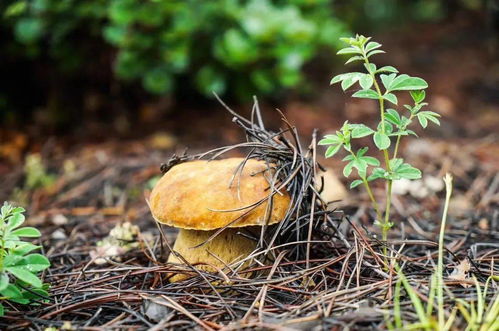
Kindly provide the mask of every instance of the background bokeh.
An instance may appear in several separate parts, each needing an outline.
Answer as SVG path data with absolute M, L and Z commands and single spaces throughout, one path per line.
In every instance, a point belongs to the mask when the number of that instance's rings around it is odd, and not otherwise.
M 330 91 L 328 79 L 342 69 L 342 58 L 335 56 L 340 37 L 357 33 L 372 35 L 384 44 L 388 54 L 379 60 L 400 65 L 402 69 L 426 78 L 430 83 L 430 90 L 437 111 L 452 116 L 479 103 L 483 111 L 497 110 L 497 65 L 498 3 L 493 0 L 293 0 L 221 0 L 203 1 L 193 0 L 173 1 L 145 0 L 3 0 L 0 5 L 0 74 L 0 115 L 3 139 L 7 139 L 6 129 L 20 130 L 29 136 L 66 135 L 82 137 L 97 137 L 139 135 L 160 129 L 184 132 L 193 124 L 190 119 L 195 118 L 202 128 L 190 130 L 197 132 L 207 126 L 216 131 L 217 120 L 207 119 L 218 116 L 220 107 L 213 98 L 214 91 L 236 107 L 249 105 L 254 94 L 273 108 L 278 107 L 299 120 L 305 132 L 315 126 L 335 128 L 344 118 L 369 116 L 368 106 L 345 102 L 345 95 Z

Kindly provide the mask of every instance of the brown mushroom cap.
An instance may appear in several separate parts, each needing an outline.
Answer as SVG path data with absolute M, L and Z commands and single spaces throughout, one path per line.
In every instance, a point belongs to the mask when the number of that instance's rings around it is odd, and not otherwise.
M 231 158 L 229 159 L 208 161 L 200 160 L 183 163 L 173 167 L 161 178 L 152 191 L 150 198 L 151 212 L 159 222 L 172 226 L 185 229 L 202 230 L 212 230 L 221 228 L 225 226 L 234 227 L 241 227 L 259 225 L 264 225 L 268 200 L 258 206 L 232 224 L 227 225 L 246 212 L 251 208 L 227 212 L 222 210 L 231 210 L 246 207 L 268 197 L 270 193 L 269 183 L 272 173 L 268 168 L 265 162 L 251 159 L 247 161 L 241 173 L 234 176 L 244 158 Z M 290 201 L 289 193 L 283 192 L 274 194 L 272 201 L 272 210 L 268 224 L 273 224 L 279 222 L 285 217 Z

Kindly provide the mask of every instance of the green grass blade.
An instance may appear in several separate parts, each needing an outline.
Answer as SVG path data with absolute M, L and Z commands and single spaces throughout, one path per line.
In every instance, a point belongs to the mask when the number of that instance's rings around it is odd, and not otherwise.
M 494 331 L 499 330 L 499 294 L 496 294 L 494 301 L 493 302 L 491 306 L 489 302 L 489 308 L 484 318 L 484 322 L 481 328 L 480 327 L 480 331 Z
M 436 292 L 436 282 L 437 284 L 436 274 L 433 274 L 430 281 L 430 286 L 429 293 L 428 304 L 426 308 L 426 314 L 429 318 L 432 314 L 433 308 Z
M 425 330 L 430 330 L 430 321 L 427 317 L 422 303 L 416 292 L 409 283 L 402 271 L 398 269 L 398 274 L 403 285 L 413 304 L 419 319 L 420 323 Z
M 474 280 L 477 293 L 477 323 L 481 325 L 482 321 L 484 310 L 484 297 L 482 294 L 481 286 L 475 276 L 473 276 L 473 280 Z
M 396 283 L 395 287 L 394 308 L 394 313 L 395 325 L 397 329 L 402 329 L 403 326 L 402 321 L 400 303 L 401 280 L 400 278 L 399 278 Z
M 442 331 L 445 331 L 450 330 L 453 324 L 457 314 L 458 309 L 456 308 L 458 307 L 454 307 L 449 317 L 446 322 L 445 321 L 444 327 Z

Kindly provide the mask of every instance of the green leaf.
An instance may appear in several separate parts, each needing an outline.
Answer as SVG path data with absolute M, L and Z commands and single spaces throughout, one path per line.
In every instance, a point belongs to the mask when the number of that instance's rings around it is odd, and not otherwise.
M 441 116 L 439 114 L 431 111 L 423 111 L 418 113 L 417 114 L 419 120 L 420 118 L 421 117 L 426 119 L 422 121 L 427 125 L 427 121 L 425 120 L 429 120 L 434 123 L 438 125 L 440 125 L 440 121 L 437 118 Z M 423 124 L 420 125 L 424 126 L 423 125 Z M 425 125 L 424 128 L 426 127 Z M 420 122 L 421 123 L 421 119 Z
M 388 101 L 396 105 L 398 104 L 398 100 L 395 94 L 391 93 L 385 93 L 387 94 L 383 95 L 383 98 Z
M 387 135 L 380 132 L 376 132 L 374 135 L 374 142 L 378 149 L 383 150 L 388 149 L 391 143 L 390 139 Z
M 364 156 L 368 150 L 368 147 L 363 147 L 358 150 L 356 154 L 357 158 L 360 158 Z
M 41 235 L 40 231 L 35 228 L 31 227 L 24 227 L 13 231 L 12 234 L 21 237 L 40 237 Z
M 387 134 L 391 134 L 393 131 L 393 126 L 390 122 L 386 121 L 384 121 L 385 127 L 385 131 L 383 131 Z M 382 132 L 383 126 L 383 122 L 381 122 L 378 124 L 377 131 Z
M 15 285 L 11 284 L 9 284 L 6 288 L 0 291 L 0 294 L 10 300 L 20 303 L 25 303 L 23 304 L 29 303 L 29 300 L 23 299 L 23 297 L 22 293 Z
M 356 81 L 351 77 L 346 77 L 341 83 L 341 87 L 343 91 L 345 91 L 354 84 L 355 84 Z
M 31 17 L 20 18 L 14 26 L 14 30 L 17 40 L 23 43 L 28 44 L 33 43 L 37 41 L 42 37 L 44 30 L 44 21 L 33 14 Z
M 24 257 L 17 255 L 13 254 L 9 254 L 4 257 L 3 265 L 5 267 L 17 265 L 23 258 Z
M 414 167 L 413 167 L 406 163 L 404 163 L 394 172 L 401 177 L 399 178 L 412 179 L 418 179 L 422 177 L 422 174 L 420 170 Z
M 364 65 L 366 69 L 369 73 L 375 73 L 376 71 L 376 65 L 372 63 L 364 63 Z
M 23 243 L 12 249 L 11 248 L 11 253 L 16 254 L 14 255 L 22 256 L 36 249 L 38 249 L 42 247 L 40 246 L 34 245 L 30 243 Z
M 368 181 L 372 181 L 381 178 L 385 178 L 386 176 L 384 175 L 388 173 L 382 168 L 375 168 L 372 173 L 367 179 Z
M 361 159 L 358 159 L 354 161 L 354 167 L 357 168 L 360 177 L 365 177 L 367 173 L 367 169 L 368 165 L 365 161 Z
M 50 267 L 50 263 L 48 259 L 44 256 L 41 254 L 34 253 L 36 254 L 31 254 L 23 258 L 23 263 L 25 263 L 25 268 L 30 271 L 33 272 L 38 272 L 46 269 Z
M 42 283 L 40 279 L 34 274 L 23 267 L 19 267 L 15 266 L 16 267 L 7 267 L 6 270 L 19 279 L 37 288 L 42 286 Z
M 354 165 L 354 161 L 352 161 L 345 165 L 345 166 L 343 170 L 343 174 L 345 177 L 349 177 L 352 171 Z
M 397 76 L 390 84 L 388 90 L 394 91 L 403 90 L 419 90 L 424 89 L 428 87 L 428 85 L 426 81 L 420 78 L 416 77 L 411 77 L 405 74 L 404 74 Z
M 361 61 L 365 59 L 361 56 L 354 56 L 350 58 L 345 62 L 345 65 L 355 61 Z
M 427 116 L 428 120 L 429 120 L 436 124 L 436 125 L 440 125 L 440 123 L 439 119 L 433 116 Z
M 418 114 L 417 113 L 417 117 L 420 124 L 423 128 L 426 128 L 428 124 L 428 120 L 427 119 L 424 115 Z
M 365 47 L 365 52 L 367 53 L 382 46 L 381 44 L 373 41 L 372 41 L 368 43 L 367 44 Z
M 418 136 L 414 131 L 410 130 L 406 130 L 408 134 L 413 135 L 413 136 L 418 137 Z
M 226 84 L 225 77 L 222 72 L 221 72 L 212 66 L 206 65 L 201 68 L 196 74 L 196 83 L 200 91 L 207 96 L 211 96 L 215 93 L 220 95 L 225 92 L 226 88 Z M 251 79 L 257 86 L 263 90 L 267 88 L 271 90 L 272 82 L 268 82 L 268 78 L 263 71 L 254 71 L 251 75 Z
M 362 54 L 361 50 L 357 47 L 353 46 L 351 47 L 349 47 L 341 49 L 336 53 L 337 55 L 346 54 Z
M 332 85 L 336 83 L 341 82 L 346 76 L 346 74 L 340 74 L 335 76 L 331 79 L 330 84 L 331 85 Z
M 4 272 L 3 271 L 0 275 L 0 292 L 6 288 L 9 284 L 9 279 L 8 275 Z
M 29 292 L 27 291 L 23 293 L 23 297 L 32 300 L 38 300 L 42 299 L 43 300 L 49 297 L 49 293 L 45 290 L 41 288 L 34 288 Z
M 342 160 L 343 161 L 351 161 L 355 159 L 355 157 L 353 155 L 349 154 L 345 156 Z
M 4 307 L 0 302 L 0 317 L 3 317 L 5 313 L 5 311 Z
M 25 216 L 23 214 L 19 213 L 15 213 L 9 218 L 7 224 L 7 228 L 11 230 L 16 228 L 23 224 L 25 220 Z
M 338 39 L 342 41 L 345 43 L 350 44 L 348 45 L 356 44 L 357 42 L 356 38 L 348 37 L 342 37 Z
M 4 16 L 6 18 L 22 15 L 25 11 L 26 13 L 26 8 L 28 8 L 26 1 L 17 1 L 12 4 L 5 9 Z
M 352 95 L 352 97 L 361 98 L 378 99 L 379 97 L 379 95 L 374 90 L 370 90 L 370 89 L 368 90 L 360 90 L 356 92 Z
M 325 145 L 338 144 L 342 143 L 341 139 L 338 136 L 334 135 L 327 135 L 317 143 L 319 144 L 317 145 Z
M 384 51 L 380 50 L 374 50 L 372 51 L 365 56 L 368 58 L 372 56 L 372 55 L 385 53 Z
M 421 110 L 421 108 L 428 105 L 428 103 L 423 102 L 418 104 L 417 104 L 413 107 L 411 107 L 407 105 L 405 105 L 406 108 L 410 110 L 411 114 L 415 115 L 416 114 Z
M 340 149 L 342 145 L 340 144 L 337 145 L 329 146 L 326 151 L 325 156 L 327 158 L 329 158 L 335 155 Z
M 385 113 L 385 117 L 388 121 L 397 126 L 400 126 L 401 124 L 401 119 L 399 113 L 394 109 L 387 109 L 387 111 Z
M 400 130 L 402 131 L 399 131 L 389 134 L 390 137 L 395 136 L 406 136 L 410 134 L 405 130 Z
M 344 92 L 346 90 L 358 81 L 360 77 L 359 73 L 350 73 L 345 75 L 347 76 L 342 80 L 341 85 L 341 86 Z
M 362 124 L 357 124 L 359 125 L 355 125 L 352 131 L 351 136 L 354 138 L 360 138 L 365 137 L 374 133 L 374 130 Z
M 350 184 L 350 189 L 354 188 L 362 184 L 363 183 L 362 180 L 357 180 L 359 179 L 355 180 Z
M 380 161 L 377 159 L 373 157 L 369 156 L 363 156 L 362 159 L 364 161 L 369 165 L 374 166 L 378 166 L 380 165 Z
M 424 90 L 417 90 L 415 91 L 410 91 L 410 94 L 413 100 L 416 104 L 420 103 L 425 99 L 426 93 Z
M 396 171 L 403 163 L 403 159 L 401 158 L 394 158 L 396 159 L 391 159 L 389 162 L 390 168 L 392 171 Z
M 377 70 L 378 73 L 384 72 L 397 73 L 398 73 L 398 71 L 395 67 L 391 66 L 384 66 Z
M 408 118 L 404 116 L 402 116 L 400 122 L 400 126 L 403 128 L 405 128 L 413 121 Z
M 172 75 L 167 66 L 159 66 L 145 72 L 142 79 L 142 83 L 145 89 L 150 92 L 156 94 L 161 94 L 166 93 L 172 90 L 173 86 L 173 80 Z
M 25 211 L 25 209 L 21 207 L 16 207 L 14 208 L 13 208 L 11 212 L 14 214 L 19 213 L 24 213 Z
M 6 240 L 4 244 L 4 248 L 8 249 L 12 249 L 16 247 L 20 242 L 16 236 L 17 239 L 13 238 L 15 236 L 10 236 L 10 235 L 5 238 Z
M 385 87 L 386 90 L 389 90 L 389 88 L 393 80 L 395 79 L 396 75 L 397 74 L 393 73 L 388 75 L 385 74 L 381 74 L 380 77 L 384 87 Z
M 366 90 L 370 89 L 374 82 L 372 76 L 369 74 L 364 74 L 359 81 L 360 84 L 363 89 Z

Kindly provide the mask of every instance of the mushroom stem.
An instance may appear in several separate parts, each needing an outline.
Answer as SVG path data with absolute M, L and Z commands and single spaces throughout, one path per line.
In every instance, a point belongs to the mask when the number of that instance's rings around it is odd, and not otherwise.
M 173 250 L 180 254 L 187 262 L 199 269 L 215 273 L 218 269 L 228 271 L 226 266 L 243 259 L 249 255 L 256 249 L 257 242 L 245 237 L 237 233 L 242 231 L 242 229 L 234 228 L 227 228 L 210 241 L 200 247 L 192 248 L 205 242 L 218 230 L 206 231 L 198 230 L 180 229 L 180 230 L 174 245 Z M 170 282 L 176 282 L 192 277 L 189 275 L 179 273 L 170 278 Z M 183 264 L 183 262 L 174 255 L 176 254 L 170 254 L 168 260 L 169 263 Z

